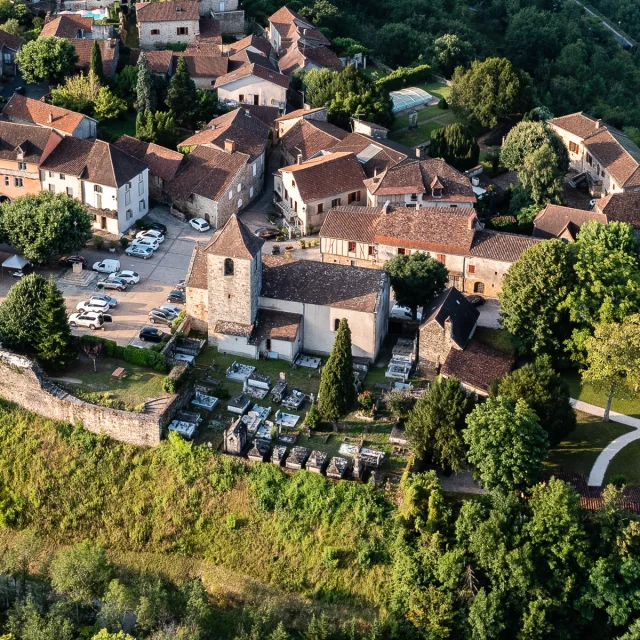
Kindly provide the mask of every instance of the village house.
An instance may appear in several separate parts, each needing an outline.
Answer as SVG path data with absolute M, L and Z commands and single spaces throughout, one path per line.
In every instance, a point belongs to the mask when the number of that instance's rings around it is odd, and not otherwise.
M 96 24 L 93 17 L 88 16 L 84 17 L 78 14 L 62 14 L 57 16 L 53 15 L 45 17 L 45 23 L 38 37 L 58 37 L 68 39 L 111 39 L 115 37 L 114 25 L 110 24 Z
M 314 159 L 281 168 L 274 176 L 274 199 L 284 216 L 285 226 L 293 233 L 306 235 L 321 227 L 329 209 L 343 205 L 356 204 L 365 204 L 366 197 L 363 183 L 365 176 L 362 166 L 353 153 L 331 153 Z
M 114 38 L 111 39 L 99 39 L 95 40 L 87 39 L 69 39 L 68 41 L 74 46 L 78 59 L 75 64 L 75 69 L 85 74 L 89 73 L 92 50 L 96 41 L 101 52 L 103 72 L 104 76 L 108 78 L 113 78 L 116 72 L 119 56 L 119 41 Z
M 16 55 L 24 43 L 24 40 L 18 36 L 10 34 L 0 29 L 0 51 L 1 55 L 0 62 L 0 75 L 8 77 L 13 77 L 16 73 Z
M 324 46 L 311 46 L 299 41 L 291 45 L 284 55 L 279 59 L 278 64 L 280 71 L 285 75 L 290 76 L 295 72 L 299 70 L 310 71 L 325 68 L 334 71 L 341 71 L 343 68 L 343 64 L 335 53 L 330 49 Z
M 548 122 L 561 138 L 569 153 L 570 168 L 579 173 L 586 173 L 591 193 L 596 197 L 603 197 L 611 193 L 634 191 L 640 190 L 640 149 L 627 135 L 584 113 L 580 112 L 552 119 Z
M 278 55 L 282 55 L 294 44 L 299 42 L 306 45 L 314 47 L 321 46 L 327 46 L 331 43 L 320 31 L 315 28 L 313 24 L 288 7 L 284 6 L 271 16 L 269 18 L 268 34 L 271 45 Z
M 218 45 L 196 45 L 192 48 L 188 47 L 184 52 L 176 52 L 168 50 L 147 51 L 145 55 L 152 73 L 170 78 L 175 74 L 178 62 L 181 57 L 185 59 L 189 75 L 198 89 L 204 89 L 213 90 L 217 79 L 227 73 L 228 69 L 229 59 L 222 56 L 221 50 Z
M 615 221 L 631 224 L 640 240 L 640 191 L 628 191 L 630 192 L 610 194 L 600 199 L 596 200 L 593 210 L 606 216 L 608 222 Z
M 84 139 L 95 138 L 97 130 L 97 121 L 89 116 L 49 104 L 42 101 L 33 99 L 14 93 L 2 111 L 2 119 L 15 123 L 32 124 L 52 129 L 64 136 L 71 136 Z
M 165 2 L 136 2 L 136 15 L 140 49 L 151 49 L 168 44 L 188 43 L 194 41 L 200 32 L 199 27 L 200 17 L 197 0 L 188 0 L 174 1 L 170 0 Z
M 275 54 L 270 43 L 266 38 L 253 34 L 229 45 L 228 46 L 228 52 L 231 57 L 243 51 L 247 51 L 265 56 L 270 58 Z
M 114 146 L 101 140 L 90 141 L 66 136 L 56 146 L 40 163 L 41 189 L 56 193 L 64 193 L 84 203 L 94 220 L 94 228 L 116 235 L 121 234 L 149 211 L 148 166 Z
M 185 161 L 183 154 L 153 143 L 145 142 L 129 136 L 125 134 L 115 142 L 114 146 L 145 164 L 149 169 L 149 196 L 151 200 L 160 203 L 164 203 L 164 189 L 175 177 Z
M 328 111 L 326 107 L 314 108 L 310 108 L 307 104 L 305 107 L 280 116 L 276 119 L 277 131 L 277 137 L 281 138 L 292 128 L 302 120 L 327 123 L 328 119 Z
M 324 151 L 329 151 L 349 134 L 345 131 L 330 123 L 317 120 L 300 118 L 294 126 L 287 130 L 280 140 L 280 146 L 284 165 L 290 165 L 295 164 L 299 161 L 304 162 L 319 155 Z
M 263 240 L 254 235 L 234 214 L 206 246 L 196 245 L 186 280 L 187 302 L 187 315 L 191 317 L 193 326 L 208 333 L 210 344 L 216 345 L 219 351 L 256 359 L 266 352 L 278 354 L 278 358 L 292 362 L 301 351 L 325 355 L 330 352 L 340 320 L 347 319 L 352 332 L 352 355 L 374 361 L 386 335 L 389 311 L 389 278 L 384 272 L 323 264 L 318 262 L 262 255 Z
M 470 208 L 400 208 L 384 207 L 339 207 L 329 211 L 320 232 L 321 252 L 323 262 L 374 268 L 381 268 L 389 260 L 398 255 L 409 255 L 414 252 L 424 252 L 445 265 L 449 272 L 449 284 L 464 292 L 482 294 L 494 298 L 501 292 L 503 279 L 510 267 L 527 248 L 540 240 L 514 234 L 484 230 L 477 218 L 475 210 Z

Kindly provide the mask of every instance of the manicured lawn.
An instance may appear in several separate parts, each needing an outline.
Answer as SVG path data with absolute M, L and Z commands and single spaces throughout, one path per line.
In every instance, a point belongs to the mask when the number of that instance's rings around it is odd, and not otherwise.
M 400 144 L 402 144 L 408 147 L 413 147 L 426 142 L 430 139 L 432 132 L 446 125 L 444 125 L 435 120 L 433 120 L 423 124 L 412 130 L 405 130 L 393 133 L 389 138 Z
M 640 441 L 636 440 L 625 447 L 614 457 L 609 466 L 605 475 L 605 484 L 609 483 L 615 475 L 623 475 L 628 486 L 640 486 Z
M 570 386 L 571 397 L 599 407 L 604 407 L 606 403 L 606 394 L 594 388 L 588 384 L 581 384 L 581 378 L 579 373 L 575 371 L 567 371 L 562 375 Z M 633 399 L 622 399 L 614 398 L 612 404 L 612 410 L 624 414 L 636 417 L 640 417 L 640 394 L 637 394 Z
M 567 472 L 582 473 L 588 476 L 595 461 L 600 453 L 612 440 L 630 431 L 629 427 L 621 424 L 612 422 L 606 423 L 593 416 L 580 412 L 576 412 L 578 417 L 578 426 L 567 438 L 556 447 L 551 450 L 545 465 L 548 469 Z
M 418 123 L 423 122 L 441 115 L 445 112 L 436 106 L 428 106 L 418 111 Z M 409 125 L 409 115 L 407 114 L 396 117 L 391 129 L 392 131 L 405 128 Z
M 136 114 L 131 112 L 126 112 L 121 118 L 101 123 L 100 127 L 110 132 L 116 139 L 124 135 L 135 137 L 136 127 Z
M 486 327 L 477 327 L 473 337 L 476 340 L 481 343 L 494 348 L 497 350 L 510 355 L 514 355 L 515 349 L 508 332 L 504 329 L 494 329 Z
M 451 91 L 451 87 L 437 82 L 429 82 L 421 84 L 415 86 L 422 89 L 440 99 L 444 97 L 449 102 Z

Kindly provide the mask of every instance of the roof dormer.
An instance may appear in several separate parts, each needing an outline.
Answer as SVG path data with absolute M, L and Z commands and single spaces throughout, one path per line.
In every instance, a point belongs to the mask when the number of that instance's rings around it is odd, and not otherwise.
M 432 193 L 432 197 L 437 198 L 441 198 L 443 195 L 444 187 L 442 183 L 436 175 L 430 185 Z

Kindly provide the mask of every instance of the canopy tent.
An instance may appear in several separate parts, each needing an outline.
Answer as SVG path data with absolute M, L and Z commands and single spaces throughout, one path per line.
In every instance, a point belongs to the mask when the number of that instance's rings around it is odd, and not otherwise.
M 396 113 L 422 105 L 426 104 L 430 104 L 437 101 L 431 94 L 417 87 L 409 87 L 401 90 L 389 92 L 393 105 L 392 111 Z
M 5 268 L 13 270 L 20 270 L 30 263 L 29 261 L 22 257 L 17 255 L 13 255 L 7 259 L 2 263 L 2 268 Z

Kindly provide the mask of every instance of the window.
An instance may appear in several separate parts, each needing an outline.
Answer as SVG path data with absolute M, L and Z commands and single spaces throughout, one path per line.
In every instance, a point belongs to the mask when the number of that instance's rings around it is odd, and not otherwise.
M 102 193 L 102 186 L 98 185 L 94 185 L 94 192 L 97 193 Z M 51 174 L 50 175 L 51 177 Z
M 253 198 L 254 192 L 254 187 L 250 187 L 249 195 L 251 199 L 252 196 Z
M 232 259 L 227 257 L 224 261 L 223 270 L 223 275 L 226 276 L 233 276 L 234 274 L 234 263 Z
M 349 241 L 348 244 L 348 252 L 355 252 L 356 250 L 356 243 L 352 241 Z
M 49 178 L 52 178 L 53 176 L 53 172 L 51 171 L 48 172 Z
M 240 182 L 237 186 L 237 192 L 240 193 L 242 189 L 242 185 Z
M 177 27 L 176 32 L 177 35 L 188 35 L 188 27 Z
M 131 209 L 127 209 L 126 212 L 125 217 L 126 215 L 126 220 L 130 220 L 133 216 L 133 213 Z
M 160 35 L 160 30 L 158 29 L 151 29 L 150 34 L 153 35 L 151 36 Z
M 437 261 L 443 264 L 447 263 L 446 262 L 446 256 L 443 254 L 437 254 L 437 258 L 436 256 Z
M 9 176 L 5 176 L 4 178 L 4 182 L 5 186 L 10 186 L 10 180 Z
M 471 274 L 475 274 L 475 265 L 468 265 L 468 273 Z
M 257 174 L 257 163 L 254 163 L 252 166 L 252 171 L 254 178 Z
M 353 192 L 348 195 L 348 203 L 351 204 L 352 202 L 359 201 L 360 199 L 361 191 L 356 191 L 358 192 Z
M 16 177 L 15 179 L 14 177 L 14 183 L 15 187 L 23 187 L 23 178 Z
M 338 331 L 339 326 L 340 322 L 340 320 L 341 319 L 338 318 L 334 319 L 334 331 Z
M 413 193 L 415 194 L 411 194 L 411 200 L 413 201 L 417 201 L 417 194 Z
M 216 80 L 214 79 L 210 81 L 211 86 L 215 86 L 215 84 Z
M 480 282 L 476 282 L 474 285 L 474 293 L 484 293 L 485 287 L 484 288 L 484 283 Z
M 27 163 L 25 162 L 18 162 L 18 169 L 21 170 L 26 170 L 27 168 Z
M 244 94 L 239 94 L 238 99 L 239 102 L 243 103 L 245 99 L 245 98 Z
M 139 203 L 139 212 L 143 212 L 145 209 L 145 200 L 140 200 Z
M 241 199 L 239 199 L 237 205 L 239 210 L 241 208 L 243 204 L 243 200 Z
M 331 205 L 333 207 L 337 207 L 341 205 L 341 198 L 336 198 L 332 200 Z
M 233 194 L 232 190 L 229 190 L 228 195 L 228 199 L 231 200 L 232 200 L 233 196 Z
M 404 248 L 398 248 L 397 251 L 397 255 L 406 255 L 406 249 Z
M 370 256 L 374 256 L 374 247 L 373 245 L 369 245 L 368 248 L 368 255 Z
M 130 204 L 131 200 L 131 185 L 132 184 L 128 183 L 125 186 L 125 205 L 126 205 Z
M 323 213 L 323 209 L 324 207 L 323 203 L 321 203 L 317 205 L 317 212 L 318 214 Z
M 61 180 L 65 180 L 65 174 L 60 173 L 60 176 L 59 176 Z
M 4 53 L 3 59 L 5 64 L 10 64 L 14 61 L 13 60 L 12 54 L 8 53 Z
M 569 143 L 569 151 L 572 153 L 577 154 L 579 151 L 579 145 L 571 141 Z
M 73 197 L 73 189 L 71 187 L 67 187 L 66 190 L 66 192 L 69 197 Z
M 142 174 L 140 174 L 140 179 L 138 183 L 138 195 L 143 195 L 144 191 L 144 183 L 142 179 Z
M 592 165 L 593 161 L 593 160 L 592 156 L 588 153 L 586 155 L 586 160 L 589 165 Z
M 296 183 L 294 179 L 292 179 L 291 182 L 292 187 L 296 187 Z
M 55 193 L 55 185 L 53 184 L 49 184 L 48 187 L 49 192 L 54 193 Z

